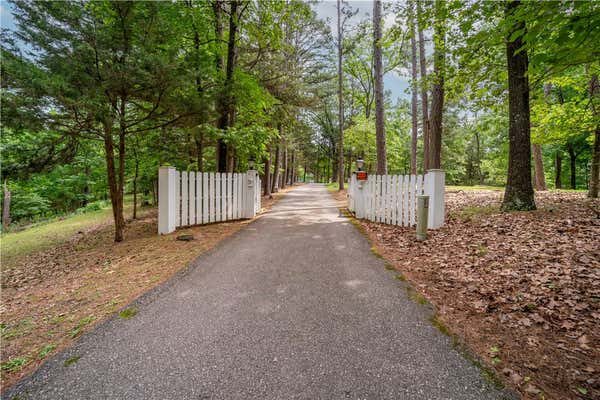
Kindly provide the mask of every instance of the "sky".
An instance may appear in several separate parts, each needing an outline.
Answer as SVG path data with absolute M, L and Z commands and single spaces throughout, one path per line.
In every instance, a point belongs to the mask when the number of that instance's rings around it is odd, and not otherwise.
M 0 0 L 0 27 L 4 28 L 13 29 L 14 25 L 12 15 L 10 12 L 10 8 L 8 3 L 4 0 Z
M 400 76 L 397 71 L 391 71 L 384 75 L 384 90 L 391 92 L 391 98 L 394 104 L 399 99 L 410 99 L 410 95 L 406 91 L 409 87 L 409 81 L 407 77 Z M 337 0 L 321 0 L 315 7 L 318 17 L 329 21 L 329 25 L 332 33 L 337 34 Z M 352 29 L 352 25 L 357 25 L 361 20 L 372 18 L 373 2 L 364 0 L 358 1 L 351 0 L 346 2 L 354 10 L 358 9 L 357 13 L 349 23 L 348 29 Z M 394 24 L 394 15 L 389 13 L 384 16 L 384 25 L 387 29 Z
M 409 82 L 407 78 L 399 75 L 397 72 L 393 71 L 384 75 L 384 90 L 391 92 L 391 98 L 394 103 L 399 99 L 409 99 L 410 95 L 406 91 L 409 87 Z M 333 34 L 337 33 L 337 5 L 336 0 L 322 0 L 314 6 L 319 18 L 327 20 Z M 358 9 L 358 13 L 349 22 L 349 29 L 362 20 L 371 17 L 373 5 L 372 1 L 351 1 L 346 2 L 354 9 Z M 4 0 L 0 0 L 0 27 L 11 30 L 15 28 L 13 17 L 10 11 L 10 5 Z M 387 28 L 392 25 L 394 16 L 389 14 L 384 17 L 384 24 Z

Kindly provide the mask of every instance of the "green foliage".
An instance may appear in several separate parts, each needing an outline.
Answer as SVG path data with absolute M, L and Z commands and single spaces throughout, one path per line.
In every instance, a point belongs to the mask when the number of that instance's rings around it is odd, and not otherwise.
M 119 313 L 119 316 L 124 319 L 129 319 L 136 315 L 137 315 L 138 311 L 137 308 L 131 307 L 133 308 L 129 308 L 125 309 Z
M 12 1 L 16 32 L 4 31 L 0 40 L 3 108 L 1 178 L 12 192 L 11 220 L 21 223 L 72 213 L 97 212 L 109 201 L 107 157 L 114 157 L 116 177 L 119 172 L 119 142 L 124 141 L 124 179 L 116 184 L 129 194 L 135 190 L 140 204 L 155 204 L 158 166 L 168 164 L 183 170 L 216 171 L 217 143 L 226 144 L 236 171 L 245 170 L 251 157 L 259 162 L 257 168 L 264 175 L 264 160 L 273 159 L 278 147 L 295 156 L 296 166 L 308 179 L 335 180 L 339 147 L 337 107 L 337 47 L 327 23 L 316 13 L 314 4 L 297 0 L 247 2 L 235 22 L 238 30 L 232 60 L 228 60 L 230 1 L 221 9 L 222 38 L 217 38 L 215 11 L 210 2 L 30 2 Z M 565 187 L 571 185 L 571 168 L 576 189 L 588 186 L 593 129 L 600 123 L 589 94 L 590 77 L 600 71 L 595 46 L 600 40 L 600 10 L 597 2 L 524 2 L 514 14 L 505 16 L 503 3 L 451 1 L 436 10 L 435 2 L 421 3 L 417 21 L 429 44 L 436 24 L 446 32 L 445 104 L 442 141 L 442 163 L 447 183 L 465 185 L 505 185 L 508 162 L 507 82 L 505 40 L 522 34 L 529 60 L 532 141 L 541 145 L 548 184 L 560 176 Z M 373 173 L 376 163 L 374 118 L 374 93 L 372 24 L 370 16 L 357 14 L 352 3 L 343 4 L 344 32 L 343 42 L 344 158 L 346 173 L 354 169 L 353 161 L 362 156 L 367 170 Z M 392 100 L 386 92 L 386 136 L 389 173 L 407 174 L 410 165 L 411 119 L 409 102 Z M 382 44 L 385 72 L 405 77 L 410 75 L 409 14 L 405 4 L 397 3 L 385 6 L 395 23 L 385 25 Z M 223 105 L 231 108 L 225 128 L 219 129 Z M 419 125 L 418 170 L 422 169 L 422 129 Z M 430 90 L 434 78 L 431 73 L 418 86 Z M 525 22 L 526 30 L 510 31 L 516 22 Z M 556 171 L 556 156 L 563 157 L 562 170 Z M 229 76 L 226 63 L 234 61 Z M 114 149 L 107 153 L 109 141 Z
M 39 355 L 40 358 L 44 358 L 53 351 L 56 347 L 56 345 L 54 344 L 47 344 L 40 350 Z
M 13 372 L 21 370 L 24 365 L 29 361 L 27 358 L 23 357 L 17 357 L 19 358 L 14 358 L 10 359 L 6 362 L 2 363 L 0 367 L 2 371 Z
M 64 361 L 63 365 L 66 367 L 70 367 L 72 365 L 76 363 L 80 360 L 81 356 L 73 356 Z

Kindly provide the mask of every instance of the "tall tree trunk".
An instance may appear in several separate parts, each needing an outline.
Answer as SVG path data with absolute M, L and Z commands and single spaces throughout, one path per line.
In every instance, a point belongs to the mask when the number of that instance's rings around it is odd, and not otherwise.
M 416 175 L 417 171 L 417 147 L 418 125 L 418 97 L 417 88 L 418 84 L 417 59 L 417 49 L 415 33 L 415 27 L 414 4 L 412 1 L 409 5 L 409 20 L 411 40 L 411 70 L 412 74 L 411 89 L 411 118 L 412 122 L 410 164 L 410 171 L 411 175 Z
M 264 195 L 270 197 L 271 195 L 271 172 L 272 152 L 270 146 L 267 147 L 268 152 L 268 156 L 265 159 L 265 172 L 264 176 L 265 182 L 265 188 Z
M 574 146 L 570 143 L 566 146 L 569 154 L 570 162 L 570 185 L 571 189 L 575 190 L 576 188 L 576 163 L 577 155 L 574 150 Z
M 228 146 L 226 147 L 227 151 L 227 155 L 226 172 L 231 173 L 233 173 L 235 168 L 235 158 L 236 160 L 235 154 L 235 150 L 232 146 Z
M 344 159 L 343 146 L 343 130 L 344 118 L 343 103 L 342 80 L 342 39 L 343 41 L 341 18 L 341 0 L 337 0 L 337 19 L 338 41 L 337 48 L 338 46 L 338 116 L 339 132 L 338 155 L 338 183 L 340 191 L 344 189 L 344 172 L 343 163 Z
M 213 0 L 212 6 L 213 6 L 214 17 L 215 25 L 214 27 L 215 31 L 215 45 L 216 49 L 215 56 L 215 66 L 218 71 L 222 71 L 224 66 L 223 55 L 221 49 L 222 49 L 223 35 L 223 23 L 222 21 L 223 9 L 225 2 L 222 0 Z
M 303 183 L 306 183 L 307 167 L 306 161 L 304 165 L 303 178 Z
M 383 66 L 381 46 L 382 32 L 381 22 L 382 16 L 382 4 L 381 0 L 374 0 L 373 5 L 373 29 L 374 61 L 375 85 L 375 95 L 376 119 L 375 123 L 377 156 L 377 174 L 382 175 L 387 174 L 386 141 L 385 132 L 384 97 L 383 84 Z
M 544 166 L 543 161 L 541 144 L 532 144 L 532 148 L 534 161 L 534 186 L 535 190 L 539 191 L 543 191 L 547 190 L 545 179 Z M 550 96 L 552 87 L 552 83 L 544 83 L 544 96 L 546 103 L 550 104 Z
M 287 145 L 284 145 L 283 152 L 283 173 L 281 177 L 281 183 L 280 188 L 283 189 L 286 187 L 287 182 L 288 170 L 289 166 L 288 155 L 288 150 Z
M 168 140 L 167 137 L 167 130 L 166 126 L 162 126 L 160 131 L 159 140 L 160 147 L 159 156 L 159 166 L 163 166 L 165 162 L 168 158 L 167 154 L 166 145 Z
M 417 0 L 417 7 L 418 34 L 419 38 L 419 58 L 421 81 L 421 93 L 422 115 L 423 150 L 423 172 L 425 172 L 429 169 L 430 149 L 430 129 L 428 97 L 427 82 L 427 66 L 425 48 L 425 41 L 423 31 L 422 22 L 423 15 L 421 7 L 421 1 Z
M 291 151 L 290 160 L 290 172 L 288 184 L 291 185 L 293 185 L 295 181 L 294 179 L 295 171 L 295 151 L 293 150 Z
M 598 196 L 600 185 L 600 123 L 595 128 L 591 165 L 589 186 L 588 197 L 593 198 L 598 198 Z M 590 102 L 592 106 L 592 111 L 595 117 L 600 117 L 600 105 L 595 104 L 594 100 L 595 100 L 600 92 L 600 86 L 597 74 L 593 74 L 590 83 Z
M 562 171 L 562 159 L 561 155 L 559 151 L 557 151 L 555 157 L 555 188 L 557 189 L 561 189 L 562 187 L 561 175 Z
M 483 185 L 484 178 L 481 169 L 481 147 L 479 131 L 475 129 L 476 147 L 476 151 L 477 161 L 476 168 L 477 180 L 480 185 Z
M 122 192 L 120 189 L 120 182 L 121 171 L 117 172 L 115 166 L 114 141 L 112 131 L 113 130 L 112 121 L 104 121 L 104 140 L 105 156 L 107 167 L 107 174 L 110 197 L 112 208 L 115 231 L 114 241 L 118 242 L 122 241 L 124 237 L 123 233 L 125 223 L 123 215 L 123 203 Z M 119 156 L 119 165 L 121 165 L 120 159 L 123 155 L 124 158 L 124 150 Z M 119 149 L 121 148 L 121 144 L 119 142 Z
M 219 111 L 220 115 L 218 122 L 218 128 L 224 131 L 230 126 L 233 120 L 234 106 L 233 91 L 232 93 L 233 74 L 237 60 L 237 42 L 238 20 L 238 12 L 239 0 L 232 0 L 230 3 L 229 32 L 226 71 L 224 86 L 224 90 L 220 97 Z M 218 172 L 226 172 L 228 169 L 228 156 L 227 145 L 223 139 L 218 139 L 217 145 L 218 163 Z
M 527 51 L 523 49 L 523 38 L 526 27 L 523 21 L 515 21 L 509 32 L 506 44 L 508 72 L 509 106 L 509 160 L 507 182 L 502 207 L 503 211 L 518 210 L 531 210 L 536 208 L 531 178 L 531 153 L 530 130 L 530 117 L 528 71 L 528 60 Z M 516 12 L 520 6 L 520 1 L 511 1 L 506 4 L 505 14 L 507 18 L 515 18 Z M 516 30 L 523 32 L 511 41 L 510 38 Z
M 545 179 L 543 160 L 542 153 L 541 144 L 532 144 L 533 151 L 534 165 L 534 183 L 535 189 L 539 191 L 543 191 L 547 190 Z
M 11 193 L 8 189 L 7 182 L 5 179 L 4 186 L 4 198 L 2 214 L 2 220 L 3 230 L 6 230 L 10 224 L 11 221 L 10 216 Z
M 281 152 L 282 154 L 281 147 L 281 140 L 277 145 L 276 149 L 275 158 L 275 164 L 273 177 L 272 192 L 276 194 L 279 190 L 279 182 L 281 163 Z M 281 136 L 281 123 L 279 126 L 280 134 Z
M 90 167 L 87 162 L 87 159 L 86 162 L 84 169 L 84 174 L 86 178 L 84 187 L 83 191 L 83 195 L 82 206 L 84 207 L 88 204 L 90 196 L 89 176 L 90 176 Z
M 224 71 L 224 60 L 222 50 L 223 36 L 223 22 L 222 20 L 223 10 L 225 3 L 223 0 L 213 0 L 214 21 L 215 25 L 215 64 L 218 74 L 222 74 Z M 226 158 L 226 145 L 222 139 L 217 139 L 215 153 L 215 162 L 217 171 L 221 171 L 220 167 L 223 163 L 221 160 Z M 223 129 L 224 121 L 223 117 L 224 109 L 223 92 L 221 96 L 217 96 L 215 107 L 221 116 L 217 121 L 217 127 Z
M 204 142 L 203 133 L 199 132 L 198 131 L 198 136 L 196 137 L 197 159 L 197 168 L 198 172 L 203 172 L 203 153 L 204 149 L 203 142 Z
M 434 47 L 434 67 L 432 91 L 432 99 L 430 119 L 430 160 L 428 165 L 430 169 L 439 169 L 441 166 L 441 145 L 443 125 L 444 93 L 445 65 L 445 15 L 446 11 L 445 6 L 445 0 L 436 0 L 435 5 Z
M 132 219 L 137 219 L 137 194 L 138 192 L 137 187 L 139 172 L 139 160 L 136 147 L 138 143 L 136 143 L 133 149 L 134 157 L 134 169 L 133 192 L 133 212 Z

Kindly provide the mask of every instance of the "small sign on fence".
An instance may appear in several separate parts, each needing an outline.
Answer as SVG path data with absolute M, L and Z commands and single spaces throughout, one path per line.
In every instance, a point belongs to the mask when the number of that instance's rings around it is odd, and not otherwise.
M 366 171 L 357 171 L 356 174 L 356 179 L 360 181 L 365 181 L 368 179 L 368 175 Z

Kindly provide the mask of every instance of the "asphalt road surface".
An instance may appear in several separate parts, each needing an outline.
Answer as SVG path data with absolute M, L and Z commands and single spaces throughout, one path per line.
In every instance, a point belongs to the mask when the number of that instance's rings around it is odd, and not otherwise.
M 36 372 L 7 391 L 2 398 L 9 399 L 421 399 L 505 399 L 514 396 L 495 389 L 482 377 L 480 370 L 453 348 L 451 341 L 430 323 L 431 310 L 409 299 L 405 286 L 371 253 L 368 241 L 338 210 L 334 201 L 323 185 L 309 184 L 295 188 L 277 203 L 271 211 L 200 257 L 184 272 L 143 296 L 133 304 L 140 311 L 132 319 L 112 318 L 81 338 L 75 345 L 51 359 Z M 72 357 L 81 357 L 68 367 L 63 364 Z

